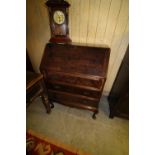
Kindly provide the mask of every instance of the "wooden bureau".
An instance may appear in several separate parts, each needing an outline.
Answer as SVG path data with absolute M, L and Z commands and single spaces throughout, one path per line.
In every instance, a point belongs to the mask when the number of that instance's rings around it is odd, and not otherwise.
M 95 116 L 98 112 L 98 106 L 102 93 L 102 92 L 106 79 L 107 72 L 110 52 L 110 48 L 84 46 L 71 44 L 58 44 L 48 43 L 45 48 L 40 67 L 40 71 L 44 76 L 46 86 L 48 90 L 49 97 L 52 101 L 67 105 L 73 107 L 82 108 L 90 110 L 94 112 L 93 118 L 97 118 Z

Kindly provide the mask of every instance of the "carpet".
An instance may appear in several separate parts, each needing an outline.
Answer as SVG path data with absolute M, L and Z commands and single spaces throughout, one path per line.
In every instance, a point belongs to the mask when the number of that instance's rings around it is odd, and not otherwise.
M 52 139 L 48 139 L 48 138 L 41 135 L 31 130 L 28 130 L 26 133 L 26 155 L 88 155 L 88 153 L 85 153 L 79 150 L 66 145 L 58 142 L 58 141 Z

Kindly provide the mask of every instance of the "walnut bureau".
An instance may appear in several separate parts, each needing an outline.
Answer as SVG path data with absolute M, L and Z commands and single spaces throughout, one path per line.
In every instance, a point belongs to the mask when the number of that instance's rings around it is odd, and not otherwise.
M 98 107 L 106 79 L 108 67 L 110 52 L 110 48 L 106 47 L 91 47 L 87 45 L 64 44 L 60 44 L 48 43 L 45 47 L 44 53 L 41 61 L 40 70 L 44 77 L 45 82 L 48 92 L 49 98 L 54 102 L 56 102 L 73 107 L 81 108 L 86 109 L 93 111 L 93 118 L 95 119 L 98 112 Z

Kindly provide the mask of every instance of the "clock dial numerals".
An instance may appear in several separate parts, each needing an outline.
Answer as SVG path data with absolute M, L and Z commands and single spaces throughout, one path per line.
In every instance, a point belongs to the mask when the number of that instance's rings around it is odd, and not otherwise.
M 53 18 L 55 23 L 58 24 L 63 24 L 65 20 L 65 16 L 63 12 L 58 10 L 54 12 Z

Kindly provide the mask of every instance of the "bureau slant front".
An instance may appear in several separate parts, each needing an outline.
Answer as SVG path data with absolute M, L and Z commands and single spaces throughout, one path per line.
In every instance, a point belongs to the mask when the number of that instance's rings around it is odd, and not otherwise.
M 65 44 L 60 44 L 48 43 L 45 48 L 40 67 L 40 71 L 44 76 L 46 86 L 48 91 L 49 99 L 55 102 L 63 104 L 68 106 L 86 109 L 93 111 L 93 118 L 95 119 L 98 112 L 98 107 L 106 79 L 109 59 L 110 53 L 110 48 L 100 47 L 93 47 L 81 45 Z

